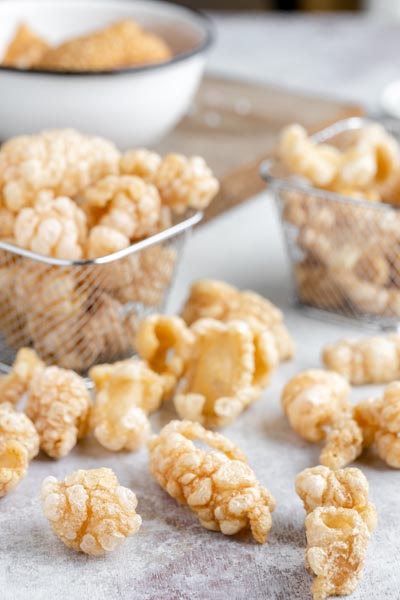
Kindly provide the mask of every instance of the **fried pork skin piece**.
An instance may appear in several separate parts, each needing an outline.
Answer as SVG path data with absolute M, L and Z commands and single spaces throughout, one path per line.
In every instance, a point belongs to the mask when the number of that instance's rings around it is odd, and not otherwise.
M 248 291 L 242 291 L 222 281 L 205 279 L 199 280 L 192 284 L 189 295 L 181 312 L 182 318 L 190 325 L 202 318 L 212 318 L 226 322 L 230 320 L 237 319 L 245 321 L 256 331 L 269 330 L 274 337 L 281 361 L 292 358 L 295 350 L 294 343 L 283 322 L 283 316 L 280 310 L 267 300 L 254 292 Z
M 28 452 L 25 446 L 21 443 L 12 439 L 4 439 L 0 434 L 0 497 L 4 496 L 14 490 L 26 475 L 29 463 Z
M 39 452 L 39 436 L 32 422 L 24 413 L 16 411 L 10 403 L 0 403 L 0 438 L 3 442 L 11 440 L 21 443 L 27 451 L 29 461 L 33 459 Z
M 112 364 L 98 365 L 89 370 L 89 375 L 95 383 L 95 404 L 92 411 L 91 419 L 94 435 L 101 445 L 113 451 L 126 450 L 135 450 L 145 444 L 151 432 L 151 428 L 147 415 L 157 409 L 161 404 L 163 393 L 163 386 L 162 379 L 143 362 L 135 359 L 130 359 Z
M 3 66 L 14 67 L 24 69 L 34 68 L 38 63 L 43 55 L 50 47 L 47 42 L 42 39 L 25 24 L 21 23 L 18 27 L 14 36 L 7 47 L 2 62 Z
M 102 138 L 83 134 L 71 129 L 45 130 L 38 134 L 13 137 L 3 144 L 0 150 L 0 188 L 5 206 L 14 213 L 18 213 L 22 208 L 33 206 L 40 191 L 53 192 L 54 196 L 66 196 L 72 199 L 85 188 L 104 176 L 118 173 L 119 167 L 120 153 L 112 142 Z
M 260 543 L 265 543 L 272 523 L 271 514 L 275 507 L 275 500 L 266 488 L 259 484 L 253 471 L 247 464 L 245 456 L 226 438 L 219 434 L 209 432 L 199 424 L 188 421 L 172 421 L 149 441 L 150 469 L 156 480 L 165 491 L 179 502 L 186 504 L 198 517 L 202 525 L 208 529 L 232 535 L 243 529 L 250 529 L 255 540 Z M 211 452 L 196 447 L 192 440 L 197 439 L 211 447 Z
M 91 407 L 91 398 L 83 379 L 74 372 L 53 366 L 45 369 L 33 378 L 30 385 L 25 412 L 34 424 L 40 437 L 41 449 L 53 458 L 60 458 L 67 455 L 77 443 L 78 439 L 83 437 L 88 433 L 89 425 L 89 415 Z
M 172 54 L 168 46 L 159 36 L 142 30 L 137 23 L 130 19 L 125 19 L 112 24 L 101 30 L 83 36 L 70 39 L 60 45 L 45 52 L 37 64 L 38 68 L 63 71 L 110 71 L 125 67 L 136 66 L 151 63 L 165 62 L 171 58 Z
M 352 593 L 357 585 L 362 575 L 365 562 L 370 534 L 366 525 L 357 511 L 353 509 L 332 507 L 319 507 L 314 510 L 306 517 L 305 522 L 307 541 L 306 559 L 307 565 L 316 577 L 311 589 L 314 600 L 324 600 L 331 596 L 344 596 Z
M 375 336 L 358 340 L 341 340 L 323 349 L 323 362 L 326 367 L 339 373 L 354 385 L 388 383 L 400 378 L 400 334 L 391 334 L 384 336 Z
M 298 374 L 287 383 L 282 393 L 281 401 L 284 411 L 287 416 L 292 427 L 303 438 L 311 442 L 319 442 L 326 438 L 326 428 L 331 426 L 340 418 L 348 415 L 351 410 L 351 406 L 348 400 L 350 389 L 348 382 L 340 375 L 331 371 L 313 369 Z
M 41 361 L 35 351 L 29 348 L 21 348 L 17 354 L 10 373 L 0 376 L 0 403 L 4 402 L 8 402 L 15 405 L 19 402 L 27 391 L 34 375 L 40 372 L 45 368 L 45 364 Z
M 136 512 L 137 502 L 136 495 L 129 489 L 120 485 L 114 472 L 107 468 L 99 468 L 90 470 L 79 470 L 67 476 L 63 482 L 58 481 L 55 477 L 47 477 L 43 482 L 41 488 L 41 496 L 43 512 L 50 524 L 53 531 L 64 543 L 67 547 L 94 556 L 100 556 L 117 548 L 124 542 L 127 537 L 136 533 L 139 529 L 142 521 L 140 516 Z
M 356 509 L 366 524 L 370 532 L 376 529 L 377 521 L 377 515 L 375 505 L 369 501 L 369 484 L 364 474 L 358 468 L 349 468 L 333 470 L 322 465 L 305 469 L 297 475 L 295 484 L 296 492 L 304 504 L 304 508 L 308 514 L 318 507 L 330 507 Z
M 190 349 L 185 370 L 174 403 L 180 417 L 199 422 L 210 428 L 223 427 L 229 424 L 248 406 L 260 397 L 263 388 L 267 385 L 279 362 L 279 359 L 273 336 L 267 331 L 255 334 L 246 322 L 235 320 L 225 323 L 212 319 L 200 319 L 191 326 L 191 332 L 194 336 L 194 341 Z

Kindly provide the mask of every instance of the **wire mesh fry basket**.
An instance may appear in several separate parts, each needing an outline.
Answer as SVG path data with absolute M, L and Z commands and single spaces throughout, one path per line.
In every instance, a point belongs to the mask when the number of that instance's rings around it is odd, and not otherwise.
M 139 320 L 151 313 L 163 311 L 185 243 L 194 225 L 202 219 L 202 213 L 193 211 L 167 229 L 114 254 L 91 260 L 73 261 L 49 258 L 0 241 L 0 371 L 8 372 L 18 349 L 24 346 L 33 347 L 47 363 L 73 369 L 84 375 L 92 365 L 102 362 L 111 362 L 131 356 L 134 352 L 133 340 Z
M 270 160 L 261 165 L 261 175 L 271 186 L 279 213 L 292 271 L 296 304 L 317 316 L 332 320 L 343 319 L 383 329 L 399 328 L 400 322 L 400 212 L 398 208 L 384 203 L 352 198 L 315 188 L 299 178 L 289 176 L 278 162 Z M 318 143 L 327 142 L 338 146 L 368 123 L 368 119 L 352 118 L 334 124 L 311 138 Z M 400 142 L 400 124 L 395 122 L 384 123 L 386 130 Z

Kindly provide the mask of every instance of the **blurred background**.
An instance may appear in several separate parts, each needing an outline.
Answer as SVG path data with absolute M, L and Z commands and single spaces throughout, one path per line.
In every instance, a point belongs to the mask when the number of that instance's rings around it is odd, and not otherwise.
M 209 10 L 227 10 L 231 11 L 240 10 L 270 10 L 293 11 L 370 11 L 378 14 L 395 15 L 400 15 L 400 0 L 191 0 L 181 3 L 194 8 L 199 8 Z

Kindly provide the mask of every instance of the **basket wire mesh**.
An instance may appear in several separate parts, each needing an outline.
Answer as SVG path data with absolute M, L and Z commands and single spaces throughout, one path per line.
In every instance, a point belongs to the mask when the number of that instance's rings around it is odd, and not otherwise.
M 312 315 L 335 321 L 344 321 L 384 329 L 398 329 L 400 324 L 400 212 L 397 207 L 383 203 L 348 197 L 316 188 L 296 177 L 288 176 L 277 161 L 265 161 L 261 167 L 261 175 L 271 186 L 278 210 L 290 261 L 293 279 L 295 303 Z M 338 122 L 313 136 L 314 141 L 332 143 L 339 146 L 355 132 L 371 122 L 366 119 L 354 118 Z M 400 122 L 385 122 L 385 129 L 400 142 Z
M 47 363 L 73 369 L 85 375 L 92 365 L 102 362 L 112 362 L 131 356 L 134 352 L 133 340 L 139 321 L 148 314 L 164 310 L 185 243 L 193 227 L 203 217 L 200 211 L 188 215 L 170 228 L 114 254 L 94 260 L 70 261 L 45 257 L 0 241 L 0 371 L 8 372 L 18 350 L 24 346 L 33 347 Z

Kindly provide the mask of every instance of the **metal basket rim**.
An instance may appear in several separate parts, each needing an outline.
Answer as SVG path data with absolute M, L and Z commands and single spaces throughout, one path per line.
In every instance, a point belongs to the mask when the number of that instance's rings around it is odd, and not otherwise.
M 195 211 L 183 220 L 172 226 L 162 231 L 147 238 L 137 242 L 121 250 L 105 256 L 93 259 L 85 259 L 75 261 L 71 260 L 48 257 L 14 245 L 4 241 L 0 240 L 0 249 L 9 253 L 31 259 L 38 262 L 54 266 L 67 267 L 78 267 L 96 265 L 102 265 L 111 263 L 136 253 L 144 249 L 174 237 L 197 224 L 203 219 L 203 211 Z
M 273 167 L 280 163 L 275 159 L 266 159 L 260 164 L 259 171 L 260 175 L 264 181 L 270 185 L 273 190 L 280 190 L 297 192 L 318 197 L 318 198 L 348 205 L 363 207 L 374 210 L 384 212 L 398 212 L 400 207 L 391 204 L 379 202 L 373 202 L 363 199 L 353 198 L 340 194 L 315 187 L 309 184 L 298 181 L 280 178 L 272 174 Z M 337 135 L 345 132 L 359 129 L 368 124 L 375 123 L 378 121 L 362 117 L 351 117 L 351 118 L 340 120 L 310 136 L 312 140 L 318 143 L 325 142 Z M 396 125 L 400 132 L 400 128 L 399 123 L 393 120 L 384 120 L 379 122 L 384 126 L 389 124 Z

